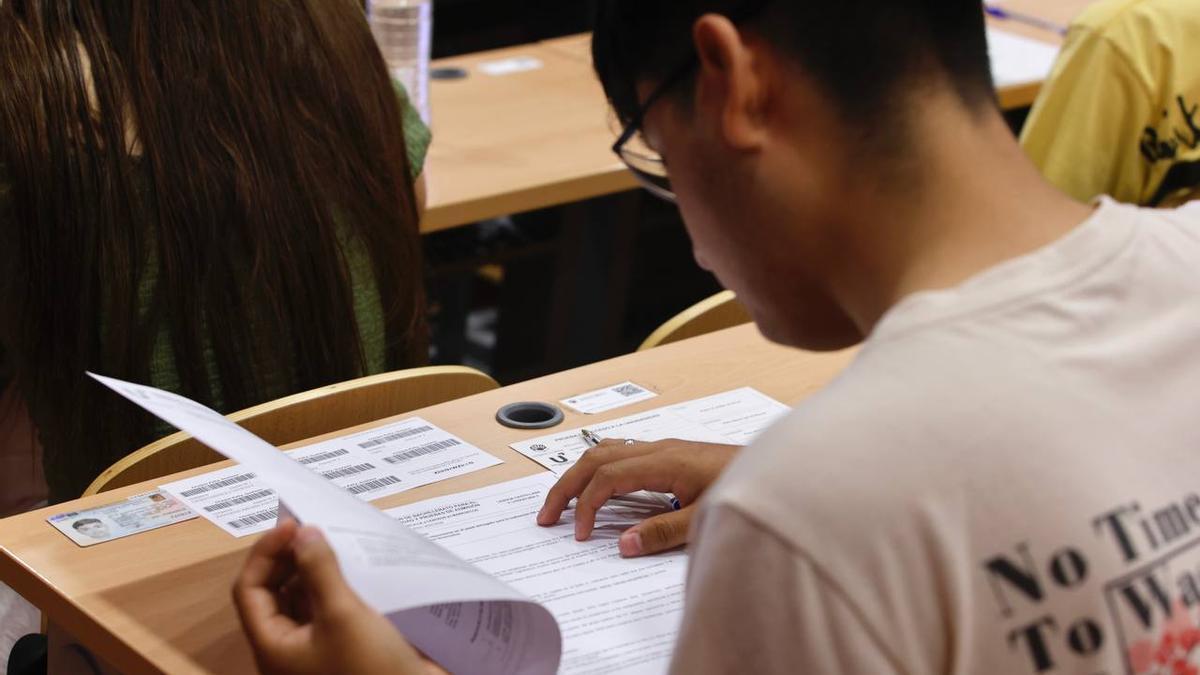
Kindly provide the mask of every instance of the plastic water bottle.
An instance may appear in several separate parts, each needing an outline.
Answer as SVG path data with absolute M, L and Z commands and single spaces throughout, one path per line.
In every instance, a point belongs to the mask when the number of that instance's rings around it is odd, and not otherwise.
M 420 113 L 426 124 L 430 124 L 429 68 L 432 48 L 433 0 L 368 0 L 368 15 L 371 29 L 393 79 L 404 85 L 414 106 Z

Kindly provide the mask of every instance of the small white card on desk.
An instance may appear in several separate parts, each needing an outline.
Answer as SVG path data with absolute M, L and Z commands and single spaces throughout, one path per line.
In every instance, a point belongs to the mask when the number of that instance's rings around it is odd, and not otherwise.
M 501 464 L 501 460 L 419 417 L 415 417 L 397 423 L 317 443 L 287 452 L 296 461 L 365 502 Z M 254 473 L 237 466 L 161 486 L 228 534 L 239 537 L 271 529 L 275 524 L 278 514 L 278 496 Z
M 658 394 L 627 380 L 626 382 L 571 397 L 560 401 L 564 405 L 582 414 L 597 414 L 642 401 L 656 398 Z
M 502 76 L 539 69 L 543 67 L 543 62 L 537 58 L 525 56 L 481 63 L 477 68 L 483 73 L 492 76 Z
M 590 424 L 586 428 L 603 438 L 627 439 L 648 442 L 670 439 L 721 444 L 746 445 L 791 408 L 751 388 L 747 387 L 633 414 L 623 418 Z M 565 473 L 589 449 L 579 427 L 511 444 L 513 449 L 559 475 Z
M 180 501 L 162 491 L 152 491 L 130 497 L 122 501 L 87 510 L 60 514 L 47 518 L 48 522 L 79 546 L 86 547 L 196 518 L 196 514 Z

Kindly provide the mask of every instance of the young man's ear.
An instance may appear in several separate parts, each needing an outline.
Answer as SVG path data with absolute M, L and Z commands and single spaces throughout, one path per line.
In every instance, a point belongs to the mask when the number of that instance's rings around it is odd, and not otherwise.
M 736 150 L 755 150 L 764 142 L 766 130 L 764 124 L 767 86 L 755 53 L 744 40 L 738 28 L 726 17 L 710 13 L 698 19 L 693 29 L 693 38 L 700 62 L 697 89 L 697 107 L 711 116 L 723 141 Z

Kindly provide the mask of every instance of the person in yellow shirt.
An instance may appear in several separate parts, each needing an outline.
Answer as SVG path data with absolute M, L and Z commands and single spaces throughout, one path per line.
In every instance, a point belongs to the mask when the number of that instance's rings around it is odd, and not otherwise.
M 1077 199 L 1090 200 L 1105 193 L 1122 202 L 1153 206 L 1168 206 L 1200 196 L 1200 37 L 1200 0 L 1100 0 L 1089 6 L 1071 25 L 1061 55 L 1032 110 L 1021 137 L 1021 145 L 1050 181 Z

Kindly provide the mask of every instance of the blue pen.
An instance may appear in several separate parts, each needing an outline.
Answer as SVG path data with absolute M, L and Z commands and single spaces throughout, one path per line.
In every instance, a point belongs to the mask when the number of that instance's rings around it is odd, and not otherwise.
M 1068 31 L 1067 27 L 1035 16 L 990 5 L 985 5 L 985 11 L 988 15 L 998 19 L 1007 20 L 1022 23 L 1045 30 L 1057 33 L 1064 36 Z
M 587 429 L 581 429 L 581 435 L 588 448 L 594 447 L 602 441 L 599 436 L 593 432 Z M 682 505 L 677 497 L 671 494 L 667 494 L 672 508 L 677 511 L 682 509 Z

